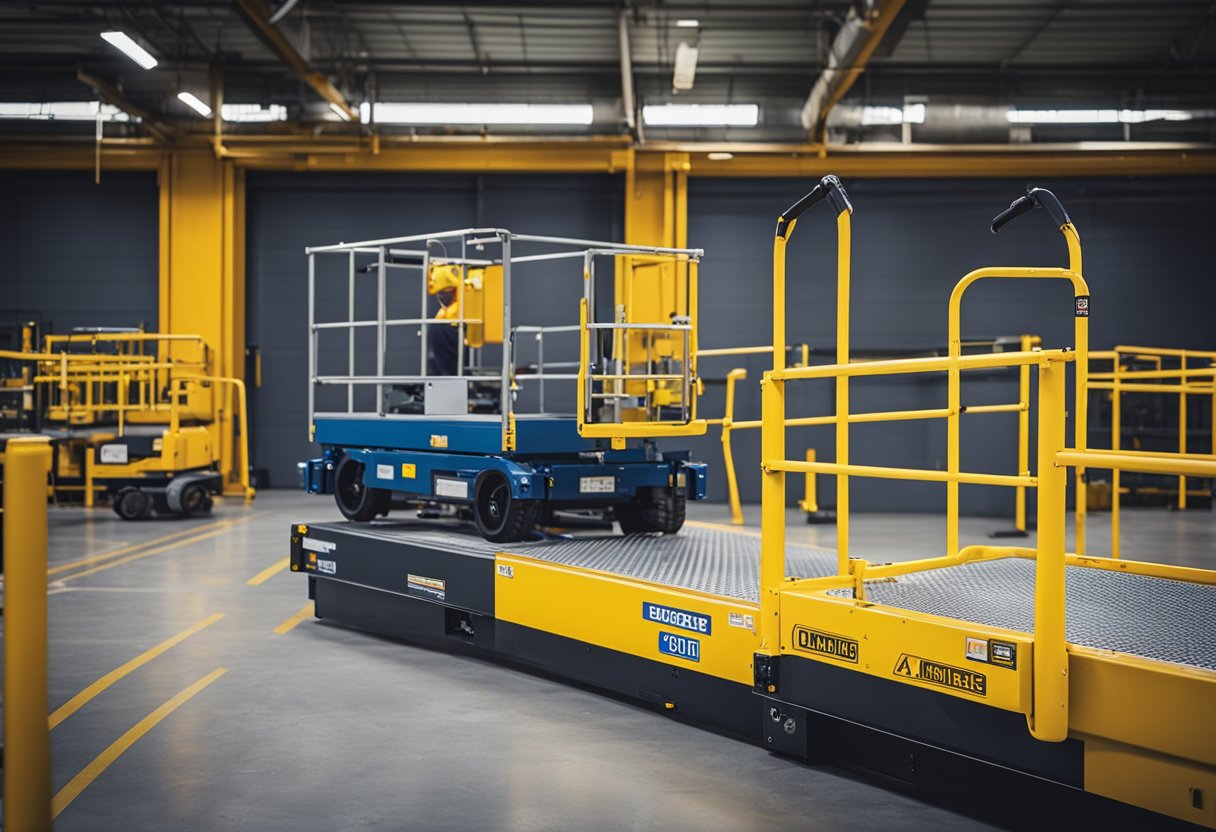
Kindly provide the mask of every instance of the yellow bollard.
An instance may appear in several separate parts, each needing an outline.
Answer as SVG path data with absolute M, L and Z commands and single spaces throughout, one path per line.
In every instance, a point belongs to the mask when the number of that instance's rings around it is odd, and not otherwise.
M 51 448 L 46 437 L 9 438 L 4 453 L 4 483 L 3 487 L 5 568 L 4 699 L 3 731 L 5 760 L 3 790 L 3 820 L 5 829 L 23 832 L 38 832 L 51 829 L 51 772 L 48 715 L 47 602 L 47 482 L 51 461 Z

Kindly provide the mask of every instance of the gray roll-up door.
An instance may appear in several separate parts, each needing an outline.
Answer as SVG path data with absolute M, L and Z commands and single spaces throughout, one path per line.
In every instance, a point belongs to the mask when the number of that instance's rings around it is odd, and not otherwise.
M 103 172 L 100 184 L 95 184 L 93 171 L 0 171 L 0 313 L 6 326 L 28 318 L 41 319 L 44 330 L 63 334 L 78 326 L 139 327 L 157 329 L 159 270 L 158 247 L 158 189 L 154 172 Z

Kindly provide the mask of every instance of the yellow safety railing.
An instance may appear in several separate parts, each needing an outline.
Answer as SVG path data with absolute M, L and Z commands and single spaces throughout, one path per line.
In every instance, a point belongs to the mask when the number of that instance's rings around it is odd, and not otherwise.
M 1208 351 L 1132 346 L 1116 346 L 1113 350 L 1091 353 L 1095 362 L 1109 363 L 1110 370 L 1091 370 L 1089 374 L 1089 390 L 1109 392 L 1111 403 L 1111 451 L 1120 454 L 1137 454 L 1122 448 L 1123 396 L 1128 393 L 1176 396 L 1178 400 L 1177 452 L 1153 452 L 1154 458 L 1169 457 L 1182 461 L 1216 459 L 1216 439 L 1211 430 L 1210 420 L 1216 417 L 1216 352 Z M 1189 446 L 1188 403 L 1191 397 L 1201 397 L 1210 402 L 1208 453 L 1193 453 Z M 1123 492 L 1121 470 L 1116 468 L 1112 470 L 1111 491 L 1111 521 L 1112 557 L 1120 558 L 1121 506 Z M 1189 489 L 1186 473 L 1178 473 L 1176 508 L 1186 510 Z M 1133 362 L 1154 364 L 1154 370 L 1132 370 L 1128 365 Z M 1204 366 L 1192 366 L 1193 361 L 1206 362 Z
M 958 548 L 958 486 L 963 483 L 1038 489 L 1038 525 L 1036 561 L 1033 706 L 1026 720 L 1033 735 L 1044 741 L 1061 741 L 1068 736 L 1068 659 L 1065 634 L 1065 546 L 1066 464 L 1083 471 L 1086 464 L 1114 464 L 1122 462 L 1087 454 L 1084 447 L 1085 410 L 1078 408 L 1078 448 L 1065 449 L 1065 365 L 1078 362 L 1078 393 L 1084 394 L 1084 365 L 1087 358 L 1088 291 L 1080 272 L 1080 240 L 1062 207 L 1048 191 L 1032 190 L 993 222 L 994 232 L 1019 214 L 1044 206 L 1057 222 L 1069 245 L 1070 269 L 1022 268 L 979 269 L 961 279 L 951 295 L 949 345 L 947 356 L 849 363 L 850 222 L 852 207 L 838 179 L 826 176 L 818 186 L 779 218 L 774 243 L 773 294 L 774 365 L 762 382 L 762 430 L 763 512 L 761 536 L 761 652 L 780 652 L 780 592 L 792 589 L 811 589 L 846 580 L 856 587 L 858 599 L 864 599 L 863 577 L 880 575 L 883 569 L 849 556 L 849 479 L 853 476 L 945 483 L 947 488 L 947 542 L 945 556 L 898 568 L 940 568 L 980 557 L 1010 556 L 1011 547 Z M 852 464 L 849 455 L 849 385 L 853 377 L 942 372 L 948 377 L 948 462 L 946 471 Z M 961 300 L 968 286 L 987 278 L 1062 279 L 1070 282 L 1074 295 L 1076 350 L 1025 350 L 1014 353 L 963 355 L 959 333 Z M 1024 470 L 1015 475 L 964 472 L 959 465 L 960 376 L 964 371 L 998 367 L 1038 368 L 1037 475 Z M 836 208 L 838 245 L 837 286 L 837 364 L 787 369 L 779 345 L 784 343 L 785 295 L 785 248 L 799 215 L 826 199 Z M 837 578 L 788 580 L 785 574 L 785 473 L 835 474 L 837 483 Z M 797 421 L 785 418 L 785 384 L 790 381 L 821 378 L 835 380 L 837 411 L 830 418 L 836 429 L 836 456 L 833 462 L 789 460 L 785 455 L 785 430 Z M 884 414 L 865 414 L 880 421 L 925 416 L 921 411 L 896 411 Z M 1067 449 L 1077 456 L 1062 456 Z
M 51 764 L 48 713 L 47 548 L 47 479 L 51 465 L 51 448 L 45 436 L 14 437 L 0 445 L 0 463 L 3 467 L 3 545 L 5 554 L 3 723 L 4 741 L 3 809 L 5 829 L 47 832 L 51 829 Z
M 732 525 L 743 525 L 745 520 L 739 495 L 730 435 L 736 430 L 761 429 L 761 420 L 734 420 L 735 382 L 746 379 L 746 370 L 737 368 L 728 374 L 724 415 L 721 420 L 707 420 L 709 424 L 720 424 L 723 453 L 728 485 L 728 499 Z M 1029 364 L 1019 367 L 1019 397 L 1017 402 L 1003 404 L 960 406 L 960 412 L 970 414 L 985 414 L 1014 412 L 1018 414 L 1017 472 L 1028 471 L 1030 370 Z M 948 408 L 872 413 L 853 413 L 848 416 L 849 424 L 948 418 L 951 412 Z M 808 515 L 819 515 L 816 475 L 808 471 L 805 477 L 804 498 L 798 502 L 799 508 Z M 1027 530 L 1025 486 L 1015 486 L 1016 495 L 1014 520 L 1017 536 L 1024 536 Z M 786 427 L 831 425 L 835 423 L 835 415 L 786 419 Z M 746 353 L 772 353 L 772 346 L 759 348 L 740 348 L 708 351 L 702 350 L 699 355 L 730 355 Z M 1019 339 L 1020 351 L 1027 352 L 1041 345 L 1041 337 L 1023 334 Z M 808 344 L 801 344 L 802 361 L 794 367 L 809 366 Z M 816 450 L 807 449 L 806 461 L 816 461 Z

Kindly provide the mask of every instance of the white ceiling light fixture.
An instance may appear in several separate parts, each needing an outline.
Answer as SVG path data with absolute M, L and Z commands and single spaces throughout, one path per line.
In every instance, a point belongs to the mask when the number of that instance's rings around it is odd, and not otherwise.
M 80 102 L 0 102 L 0 119 L 56 121 L 95 121 L 99 116 L 103 121 L 114 122 L 140 121 L 114 106 L 93 101 Z
M 727 161 L 734 158 L 734 154 L 729 152 L 718 151 L 716 152 L 709 152 L 707 155 L 707 159 L 711 161 Z
M 698 28 L 700 24 L 698 19 L 678 19 L 676 22 L 676 26 L 680 28 Z
M 677 127 L 721 126 L 754 127 L 758 124 L 759 107 L 755 104 L 734 104 L 718 105 L 696 104 L 666 104 L 643 106 L 643 122 L 650 126 Z
M 109 31 L 100 33 L 101 37 L 126 55 L 144 69 L 148 70 L 157 66 L 158 62 L 150 53 L 123 32 L 119 31 Z
M 213 111 L 208 105 L 191 93 L 183 91 L 178 93 L 177 98 L 203 117 L 210 117 Z
M 674 92 L 692 90 L 694 83 L 699 50 L 685 42 L 681 42 L 676 49 L 672 86 Z
M 224 121 L 243 123 L 261 123 L 287 120 L 287 110 L 284 105 L 272 104 L 265 108 L 256 104 L 232 104 L 224 103 L 221 108 L 221 116 Z
M 337 115 L 339 119 L 345 122 L 351 121 L 351 118 L 344 108 L 335 103 L 330 102 L 329 105 L 330 110 Z
M 492 103 L 400 103 L 378 102 L 372 107 L 365 103 L 360 106 L 361 120 L 365 122 L 372 120 L 381 124 L 442 125 L 589 125 L 593 123 L 594 111 L 591 104 L 514 104 Z
M 1007 113 L 1007 119 L 1012 124 L 1134 124 L 1157 121 L 1189 121 L 1196 117 L 1196 111 L 1169 109 L 1139 110 L 1109 108 L 1107 109 L 1074 109 L 1064 110 L 1058 109 L 1028 110 L 1010 109 Z

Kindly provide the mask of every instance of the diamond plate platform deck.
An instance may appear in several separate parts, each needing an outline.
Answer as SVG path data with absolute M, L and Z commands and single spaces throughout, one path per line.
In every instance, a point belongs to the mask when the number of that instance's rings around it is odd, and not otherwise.
M 1066 633 L 1069 643 L 1129 654 L 1149 659 L 1216 670 L 1216 587 L 1083 567 L 1066 567 Z M 866 582 L 867 599 L 874 603 L 1029 633 L 1034 631 L 1034 562 L 1020 558 L 1006 558 L 901 576 L 894 582 Z M 832 590 L 828 594 L 851 598 L 851 590 Z
M 759 535 L 749 532 L 734 532 L 689 524 L 677 535 L 587 535 L 499 545 L 487 542 L 464 524 L 411 521 L 383 521 L 370 524 L 316 524 L 450 551 L 493 556 L 499 552 L 530 557 L 547 562 L 600 571 L 717 596 L 759 603 Z M 1081 567 L 1066 567 L 1067 637 L 1070 643 L 1216 671 L 1216 587 Z M 1018 557 L 904 575 L 894 582 L 867 582 L 867 597 L 875 603 L 1029 633 L 1033 631 L 1034 563 Z M 836 552 L 791 542 L 786 546 L 786 572 L 793 577 L 820 577 L 835 574 Z M 829 594 L 851 598 L 851 590 L 832 590 Z
M 678 535 L 596 535 L 503 544 L 488 543 L 466 525 L 384 521 L 370 524 L 318 524 L 314 525 L 397 539 L 444 550 L 487 555 L 502 553 L 521 555 L 557 564 L 597 570 L 698 592 L 759 603 L 759 535 L 686 525 Z M 836 573 L 836 555 L 833 551 L 792 543 L 786 546 L 787 574 L 798 577 L 820 577 Z

